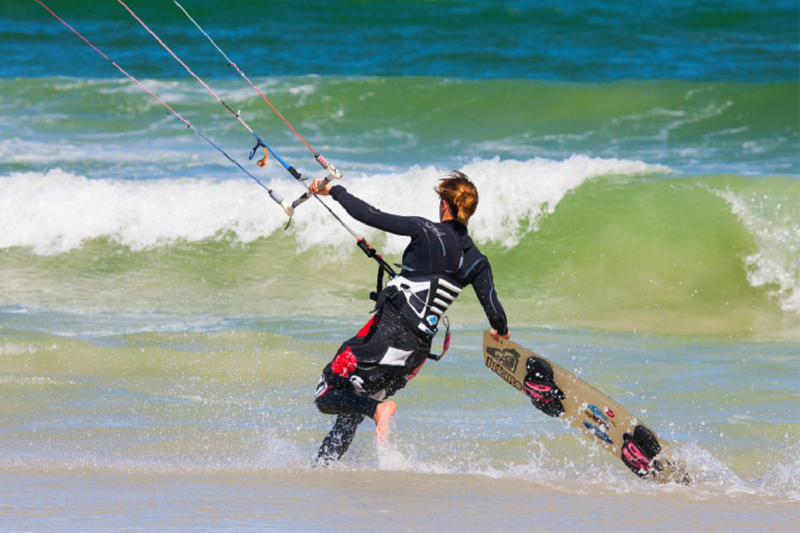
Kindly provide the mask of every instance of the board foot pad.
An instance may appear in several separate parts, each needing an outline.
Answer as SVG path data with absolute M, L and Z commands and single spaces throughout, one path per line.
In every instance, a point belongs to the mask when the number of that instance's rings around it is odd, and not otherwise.
M 539 358 L 531 356 L 526 360 L 526 367 L 527 373 L 523 385 L 523 392 L 530 397 L 533 405 L 538 409 L 549 416 L 554 417 L 559 417 L 563 415 L 565 411 L 561 400 L 567 397 L 555 384 L 553 370 L 549 363 Z
M 624 443 L 622 450 L 621 459 L 626 466 L 640 477 L 646 477 L 654 475 L 662 469 L 660 463 L 653 459 L 661 452 L 661 448 L 655 435 L 646 427 L 639 425 L 634 428 L 633 435 L 626 433 L 623 437 Z

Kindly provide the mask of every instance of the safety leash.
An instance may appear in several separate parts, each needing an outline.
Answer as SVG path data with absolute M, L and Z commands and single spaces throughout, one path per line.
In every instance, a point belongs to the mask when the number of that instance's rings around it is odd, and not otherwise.
M 441 321 L 445 326 L 446 329 L 445 334 L 442 353 L 437 355 L 429 352 L 428 358 L 436 361 L 440 361 L 444 356 L 448 350 L 450 346 L 451 337 L 450 328 L 449 318 L 447 316 L 443 316 Z

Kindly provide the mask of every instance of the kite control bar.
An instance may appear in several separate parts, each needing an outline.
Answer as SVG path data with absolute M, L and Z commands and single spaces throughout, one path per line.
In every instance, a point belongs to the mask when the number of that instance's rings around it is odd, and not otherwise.
M 320 184 L 319 190 L 323 188 L 333 180 L 340 179 L 342 178 L 343 174 L 332 165 L 328 163 L 326 159 L 320 153 L 315 153 L 316 160 L 327 170 L 329 174 Z M 311 191 L 307 191 L 290 205 L 295 208 L 310 198 L 315 195 Z

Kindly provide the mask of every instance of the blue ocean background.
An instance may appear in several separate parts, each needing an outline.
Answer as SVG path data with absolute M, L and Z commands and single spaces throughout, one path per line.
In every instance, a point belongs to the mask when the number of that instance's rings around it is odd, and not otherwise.
M 655 487 L 639 480 L 563 423 L 548 419 L 483 366 L 480 354 L 485 318 L 470 290 L 453 306 L 453 349 L 400 393 L 392 450 L 375 449 L 367 420 L 342 464 L 320 475 L 308 463 L 333 420 L 316 412 L 310 400 L 320 369 L 369 316 L 375 269 L 344 230 L 314 201 L 299 207 L 291 222 L 256 184 L 32 0 L 7 0 L 0 5 L 0 475 L 0 521 L 10 530 L 82 529 L 359 530 L 376 524 L 387 530 L 529 530 L 533 520 L 566 530 L 797 530 L 800 476 L 800 5 L 787 1 L 481 1 L 477 0 L 181 2 L 313 147 L 345 173 L 341 184 L 384 211 L 436 217 L 435 182 L 446 170 L 461 169 L 474 179 L 482 196 L 469 232 L 490 260 L 514 340 L 564 366 L 619 401 L 682 452 L 696 481 L 692 487 Z M 247 158 L 255 139 L 115 1 L 43 0 L 45 4 L 275 191 L 292 200 L 304 191 L 271 156 L 263 169 Z M 129 0 L 128 5 L 282 157 L 310 178 L 324 175 L 309 151 L 170 0 Z M 407 242 L 344 219 L 395 262 Z M 389 493 L 364 490 L 372 482 Z
M 184 5 L 200 23 L 214 21 L 211 30 L 222 49 L 254 76 L 290 76 L 316 74 L 323 76 L 426 76 L 477 79 L 533 79 L 564 82 L 605 82 L 619 80 L 679 79 L 686 81 L 776 82 L 798 80 L 797 3 L 788 0 L 676 1 L 635 2 L 569 1 L 409 0 L 397 2 L 312 0 L 301 2 L 231 0 L 223 5 L 209 1 L 196 1 Z M 55 76 L 108 77 L 107 66 L 100 61 L 86 61 L 86 46 L 54 24 L 36 2 L 9 0 L 0 9 L 3 61 L 0 72 L 3 77 L 38 77 Z M 142 76 L 161 78 L 184 78 L 182 67 L 167 57 L 117 3 L 56 0 L 46 3 L 116 61 Z M 152 0 L 133 2 L 129 5 L 186 60 L 213 57 L 214 52 L 196 34 L 181 12 L 170 2 Z M 201 76 L 232 77 L 211 60 L 194 65 Z

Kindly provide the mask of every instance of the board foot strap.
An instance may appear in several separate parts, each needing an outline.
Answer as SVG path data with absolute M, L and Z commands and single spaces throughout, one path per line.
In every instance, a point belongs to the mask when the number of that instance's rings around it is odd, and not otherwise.
M 526 364 L 527 374 L 523 384 L 523 390 L 525 394 L 529 396 L 534 407 L 551 417 L 559 417 L 565 413 L 561 400 L 567 396 L 555 385 L 553 370 L 549 363 L 539 358 L 531 356 L 527 359 Z

